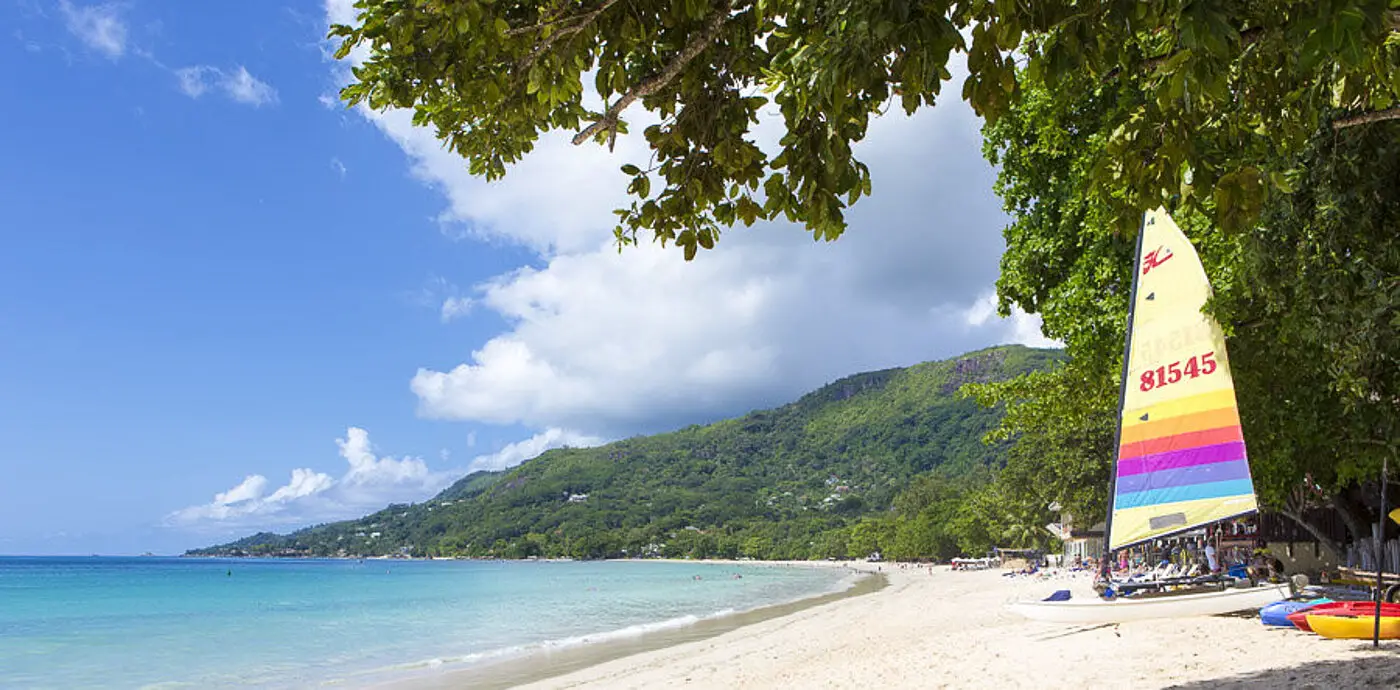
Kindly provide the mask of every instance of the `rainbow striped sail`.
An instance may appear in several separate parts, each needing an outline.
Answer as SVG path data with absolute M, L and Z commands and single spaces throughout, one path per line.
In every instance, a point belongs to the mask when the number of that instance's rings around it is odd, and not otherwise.
M 1194 247 L 1163 208 L 1146 214 L 1141 232 L 1129 328 L 1117 458 L 1115 462 L 1107 540 L 1111 550 L 1255 511 L 1257 507 L 1223 335 L 1218 323 L 1201 311 L 1212 290 Z

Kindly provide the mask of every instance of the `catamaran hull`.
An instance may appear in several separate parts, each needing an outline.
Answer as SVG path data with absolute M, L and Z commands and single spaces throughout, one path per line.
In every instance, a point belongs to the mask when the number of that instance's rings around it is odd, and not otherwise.
M 1084 625 L 1111 624 L 1150 619 L 1213 615 L 1259 608 L 1291 596 L 1291 588 L 1286 584 L 1233 589 L 1197 594 L 1171 595 L 1141 599 L 1125 598 L 1105 600 L 1095 598 L 1049 602 L 1044 601 L 1018 602 L 1007 605 L 1010 610 L 1033 620 L 1054 623 Z

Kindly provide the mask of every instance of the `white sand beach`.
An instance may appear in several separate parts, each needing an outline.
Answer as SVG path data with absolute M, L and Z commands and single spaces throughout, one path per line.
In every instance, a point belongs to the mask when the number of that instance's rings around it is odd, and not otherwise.
M 1002 604 L 1015 598 L 1039 598 L 1057 589 L 1074 588 L 1077 597 L 1088 590 L 1088 575 L 1065 575 L 1048 579 L 1002 577 L 1001 571 L 954 572 L 946 568 L 861 564 L 853 567 L 881 570 L 889 579 L 889 586 L 873 594 L 843 599 L 733 630 L 715 637 L 621 658 L 524 686 L 537 689 L 602 688 L 969 688 L 976 687 L 1059 688 L 1104 687 L 1220 689 L 1253 687 L 1322 688 L 1400 687 L 1400 642 L 1382 642 L 1380 650 L 1371 650 L 1370 642 L 1328 640 L 1296 631 L 1264 627 L 1255 616 L 1158 620 L 1092 628 L 1035 623 L 1007 611 Z

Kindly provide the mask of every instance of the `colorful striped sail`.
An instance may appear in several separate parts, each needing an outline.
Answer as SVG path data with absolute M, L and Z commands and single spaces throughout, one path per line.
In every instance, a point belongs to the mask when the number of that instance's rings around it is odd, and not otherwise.
M 1200 311 L 1212 290 L 1195 249 L 1163 208 L 1145 214 L 1140 243 L 1121 410 L 1119 445 L 1115 466 L 1108 545 L 1111 550 L 1258 510 L 1243 438 L 1223 334 L 1217 322 Z

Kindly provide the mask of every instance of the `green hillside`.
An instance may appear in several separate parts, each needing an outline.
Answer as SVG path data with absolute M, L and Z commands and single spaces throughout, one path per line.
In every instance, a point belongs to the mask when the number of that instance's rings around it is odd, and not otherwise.
M 895 505 L 913 517 L 941 498 L 984 484 L 1005 450 L 984 445 L 980 438 L 996 425 L 1000 414 L 957 394 L 963 383 L 1002 380 L 1061 360 L 1060 351 L 1010 346 L 982 350 L 949 360 L 854 375 L 829 384 L 788 405 L 705 426 L 692 426 L 670 433 L 626 439 L 595 448 L 553 450 L 508 471 L 470 474 L 428 502 L 393 506 L 361 519 L 318 526 L 281 536 L 262 533 L 230 544 L 192 551 L 189 555 L 416 555 L 488 557 L 560 557 L 663 556 L 786 558 L 845 556 L 854 549 L 894 547 Z M 902 537 L 907 549 L 945 551 L 956 546 L 927 535 Z M 868 538 L 851 539 L 862 523 Z M 886 532 L 885 544 L 869 534 Z

